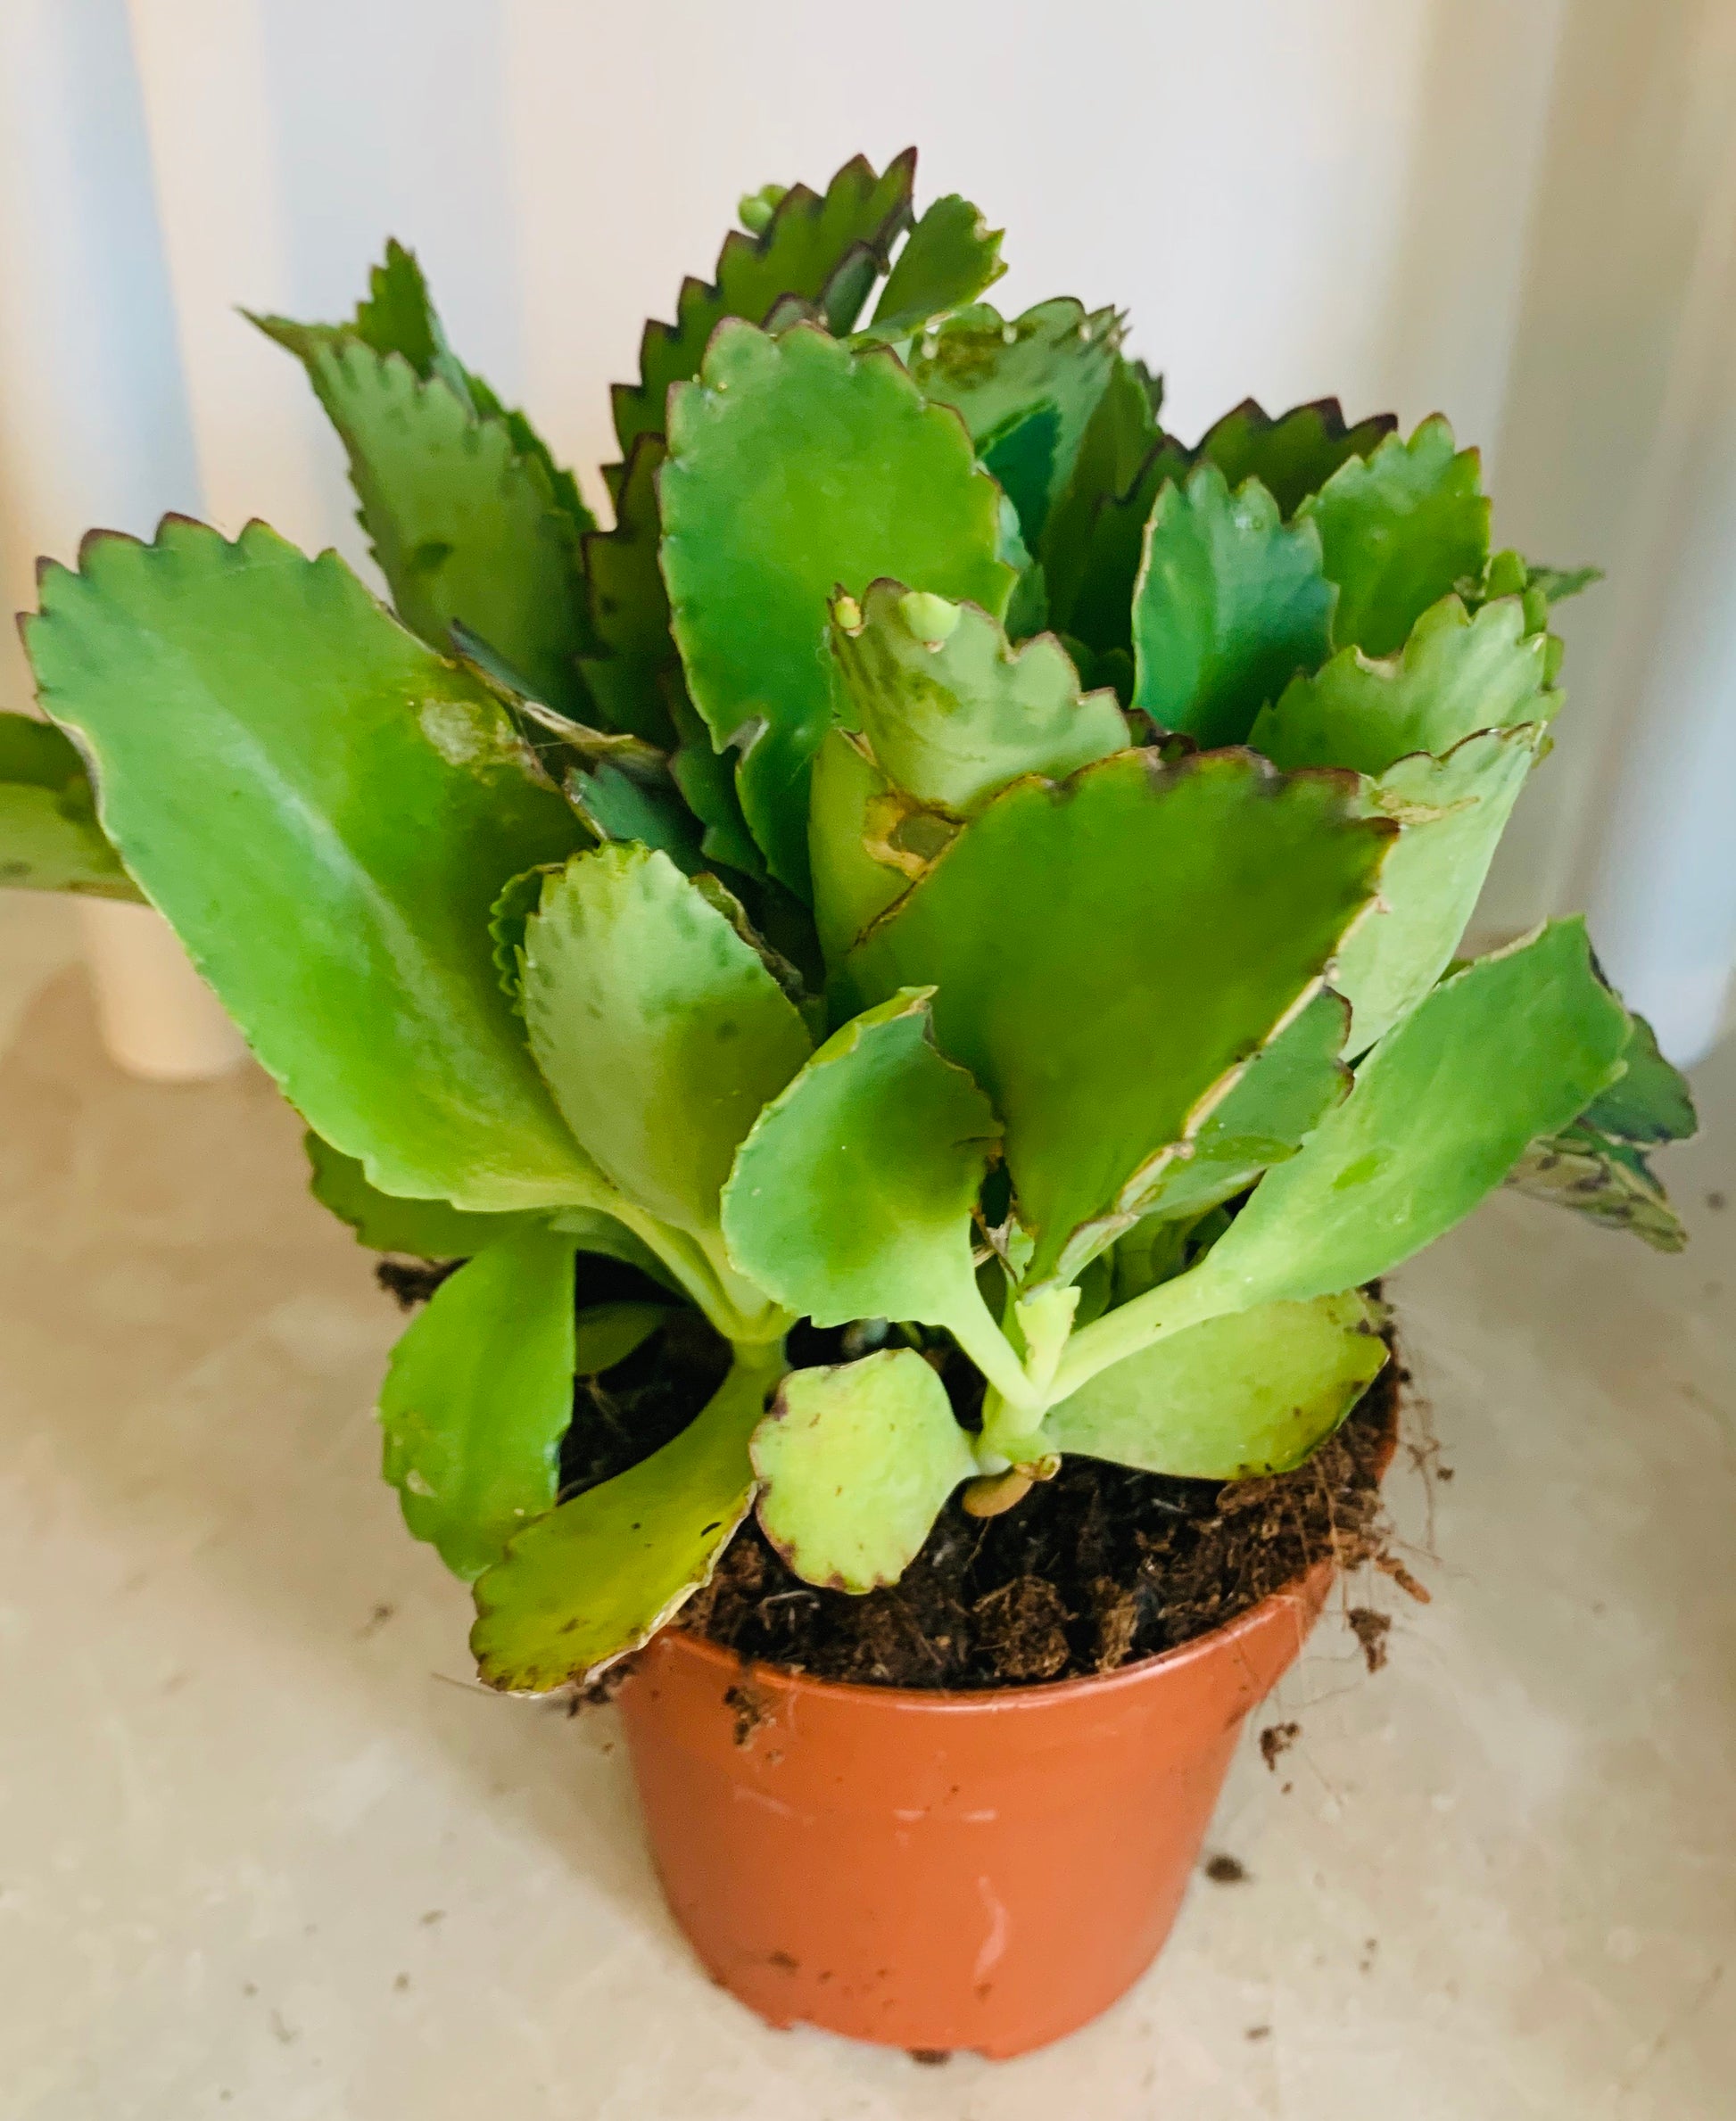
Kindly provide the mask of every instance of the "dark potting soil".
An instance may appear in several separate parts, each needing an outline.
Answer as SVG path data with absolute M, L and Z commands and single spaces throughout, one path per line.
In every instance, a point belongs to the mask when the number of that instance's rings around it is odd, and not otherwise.
M 1230 1621 L 1328 1556 L 1347 1569 L 1375 1560 L 1401 1580 L 1405 1572 L 1387 1555 L 1378 1486 L 1396 1434 L 1405 1371 L 1395 1354 L 1343 1428 L 1302 1467 L 1284 1475 L 1228 1483 L 1167 1478 L 1076 1456 L 1003 1515 L 975 1519 L 954 1498 L 899 1582 L 861 1597 L 807 1585 L 789 1570 L 750 1516 L 728 1546 L 711 1582 L 684 1608 L 680 1623 L 742 1656 L 842 1681 L 961 1691 L 1034 1684 L 1101 1672 L 1181 1645 Z M 720 1382 L 728 1366 L 728 1346 L 695 1311 L 681 1309 L 632 1356 L 600 1377 L 580 1378 L 559 1465 L 562 1501 L 629 1469 L 678 1434 Z M 579 1304 L 667 1297 L 634 1268 L 586 1254 L 579 1259 Z M 938 1346 L 930 1350 L 962 1421 L 975 1425 L 982 1384 L 973 1367 Z M 863 1351 L 840 1333 L 801 1325 L 790 1338 L 789 1358 L 799 1366 L 839 1362 Z M 426 1299 L 443 1273 L 382 1260 L 379 1278 L 406 1305 Z M 1386 1644 L 1363 1642 L 1372 1669 Z

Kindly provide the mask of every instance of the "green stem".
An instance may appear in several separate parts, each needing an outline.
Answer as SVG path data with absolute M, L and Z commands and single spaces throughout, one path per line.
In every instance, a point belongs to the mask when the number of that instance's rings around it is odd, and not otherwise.
M 1073 1335 L 1061 1358 L 1048 1399 L 1049 1405 L 1060 1404 L 1107 1367 L 1179 1332 L 1239 1308 L 1234 1285 L 1209 1275 L 1203 1265 L 1111 1311 Z
M 1032 1429 L 1041 1421 L 1045 1403 L 1026 1375 L 1020 1358 L 992 1315 L 972 1280 L 967 1294 L 961 1293 L 956 1308 L 957 1314 L 940 1320 L 1006 1405 L 1029 1416 Z

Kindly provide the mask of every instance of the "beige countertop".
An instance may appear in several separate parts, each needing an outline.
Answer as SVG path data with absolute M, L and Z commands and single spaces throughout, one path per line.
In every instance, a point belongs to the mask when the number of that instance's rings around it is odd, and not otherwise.
M 356 1246 L 303 1196 L 297 1126 L 256 1072 L 193 1090 L 124 1082 L 100 1058 L 62 905 L 0 902 L 0 2116 L 6 2121 L 434 2121 L 497 2115 L 516 2121 L 1721 2121 L 1736 2102 L 1736 1049 L 1701 1071 L 1707 1135 L 1666 1164 L 1696 1238 L 1675 1261 L 1504 1196 L 1395 1282 L 1435 1457 L 1394 1470 L 1392 1496 L 1433 1604 L 1415 1605 L 1383 1577 L 1355 1595 L 1393 1613 L 1388 1668 L 1370 1679 L 1341 1617 L 1330 1618 L 1263 1722 L 1295 1719 L 1302 1736 L 1272 1774 L 1247 1743 L 1211 1839 L 1247 1866 L 1245 1884 L 1196 1883 L 1170 1950 L 1128 2000 L 1080 2036 L 1020 2063 L 926 2067 L 811 2033 L 769 2033 L 699 1975 L 656 1897 L 612 1714 L 495 1700 L 468 1680 L 466 1592 L 404 1534 L 376 1469 L 371 1395 L 398 1322 Z

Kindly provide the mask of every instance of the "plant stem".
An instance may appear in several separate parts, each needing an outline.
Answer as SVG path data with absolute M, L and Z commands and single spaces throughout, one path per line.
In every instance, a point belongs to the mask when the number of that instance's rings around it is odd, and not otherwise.
M 1241 1307 L 1238 1292 L 1232 1283 L 1209 1275 L 1204 1264 L 1109 1312 L 1072 1336 L 1060 1361 L 1047 1404 L 1059 1404 L 1106 1368 L 1185 1329 Z

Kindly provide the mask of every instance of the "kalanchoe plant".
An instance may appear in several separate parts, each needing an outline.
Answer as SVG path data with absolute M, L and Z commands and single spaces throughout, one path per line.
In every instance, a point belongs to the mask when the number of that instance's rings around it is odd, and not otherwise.
M 1492 550 L 1477 460 L 1440 420 L 1346 424 L 1329 400 L 1273 418 L 1247 402 L 1188 448 L 1161 430 L 1159 384 L 1122 351 L 1123 319 L 1061 299 L 1007 319 L 985 302 L 1001 240 L 957 197 L 913 219 L 909 156 L 747 199 L 710 284 L 685 283 L 674 325 L 646 328 L 641 383 L 616 391 L 613 529 L 597 528 L 570 474 L 449 348 L 413 258 L 394 245 L 350 322 L 260 324 L 302 360 L 341 434 L 394 616 L 329 552 L 310 560 L 259 524 L 236 540 L 171 517 L 151 545 L 95 533 L 75 572 L 49 566 L 26 639 L 55 732 L 10 723 L 0 806 L 13 880 L 145 895 L 167 915 L 308 1126 L 316 1192 L 368 1245 L 461 1264 L 408 1327 L 383 1390 L 385 1465 L 411 1529 L 475 1586 L 480 1669 L 499 1687 L 541 1690 L 595 1673 L 677 1613 L 749 1510 L 803 1578 L 856 1593 L 898 1578 L 956 1490 L 980 1513 L 1014 1506 L 1070 1452 L 1218 1481 L 1294 1467 L 1338 1425 L 1387 1359 L 1372 1283 L 1507 1181 L 1679 1245 L 1645 1152 L 1694 1124 L 1682 1084 L 1601 978 L 1576 920 L 1454 961 L 1493 850 L 1562 702 L 1549 603 L 1583 582 Z M 687 1427 L 628 1470 L 563 1498 L 558 1468 L 580 1377 L 606 1371 L 696 1310 L 729 1346 L 728 1373 Z M 980 1417 L 963 1424 L 931 1357 L 954 1347 L 981 1374 Z M 790 1367 L 800 1322 L 844 1331 L 837 1361 Z M 632 1300 L 592 1300 L 603 1257 L 639 1269 Z

